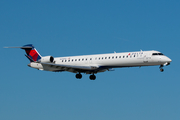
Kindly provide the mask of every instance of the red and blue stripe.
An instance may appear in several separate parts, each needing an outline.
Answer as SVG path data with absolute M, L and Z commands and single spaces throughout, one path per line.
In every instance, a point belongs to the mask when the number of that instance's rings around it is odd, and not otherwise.
M 25 50 L 28 57 L 29 58 L 34 61 L 39 61 L 37 60 L 41 59 L 41 55 L 40 55 L 32 44 L 27 44 L 29 45 L 24 45 L 22 49 L 24 49 Z M 27 47 L 27 48 L 26 49 L 26 47 Z

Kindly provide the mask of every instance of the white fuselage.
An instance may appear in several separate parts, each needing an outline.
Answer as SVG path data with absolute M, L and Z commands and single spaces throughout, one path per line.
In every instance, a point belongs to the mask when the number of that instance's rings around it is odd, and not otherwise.
M 161 65 L 167 64 L 171 62 L 171 59 L 157 51 L 139 51 L 137 52 L 130 52 L 120 53 L 102 54 L 90 55 L 76 56 L 62 57 L 58 57 L 54 58 L 54 64 L 58 65 L 62 65 L 61 66 L 61 67 L 44 66 L 40 63 L 36 63 L 32 62 L 29 66 L 37 69 L 51 71 L 56 71 L 58 70 L 74 72 L 76 73 L 78 71 L 70 71 L 69 69 L 67 70 L 63 67 L 62 66 L 75 66 L 73 67 L 79 66 L 83 67 L 80 69 L 85 70 L 91 70 L 102 69 L 102 71 L 100 70 L 97 72 L 102 72 L 107 70 L 111 68 L 126 67 L 146 66 Z M 88 71 L 84 73 L 90 74 L 93 73 Z

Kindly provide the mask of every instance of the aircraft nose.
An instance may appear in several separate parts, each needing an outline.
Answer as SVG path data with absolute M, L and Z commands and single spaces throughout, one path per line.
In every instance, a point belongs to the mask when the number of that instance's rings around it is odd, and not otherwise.
M 166 56 L 163 57 L 162 58 L 161 56 L 160 61 L 170 63 L 172 60 Z
M 170 58 L 166 57 L 165 56 L 164 62 L 170 63 L 172 60 Z
M 167 62 L 169 62 L 169 63 L 173 61 L 169 58 L 167 58 Z

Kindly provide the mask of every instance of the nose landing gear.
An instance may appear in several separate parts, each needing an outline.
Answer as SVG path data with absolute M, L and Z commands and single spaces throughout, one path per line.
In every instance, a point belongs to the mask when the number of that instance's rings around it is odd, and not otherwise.
M 161 68 L 160 71 L 163 72 L 165 70 Z
M 163 72 L 164 71 L 163 66 L 164 65 L 160 65 L 160 67 L 159 67 L 161 72 Z

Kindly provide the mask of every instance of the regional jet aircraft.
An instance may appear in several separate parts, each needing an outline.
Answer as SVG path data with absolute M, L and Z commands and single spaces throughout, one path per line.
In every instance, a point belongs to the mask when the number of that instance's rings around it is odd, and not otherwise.
M 82 78 L 82 74 L 81 73 L 91 74 L 89 78 L 91 79 L 89 80 L 95 80 L 96 78 L 95 74 L 100 73 L 98 72 L 112 71 L 114 67 L 115 68 L 132 67 L 150 66 L 159 65 L 160 71 L 162 72 L 164 71 L 163 67 L 169 65 L 172 60 L 160 52 L 152 50 L 153 51 L 142 51 L 132 52 L 116 53 L 116 52 L 108 54 L 101 54 L 89 55 L 77 56 L 61 57 L 57 57 L 55 58 L 51 56 L 46 56 L 42 57 L 35 48 L 32 44 L 28 44 L 21 47 L 5 47 L 8 48 L 20 48 L 25 50 L 26 51 L 26 55 L 25 55 L 30 61 L 29 65 L 28 66 L 36 69 L 41 70 L 56 72 L 61 72 L 66 71 L 74 73 L 76 73 L 76 77 L 77 79 L 81 79 Z

